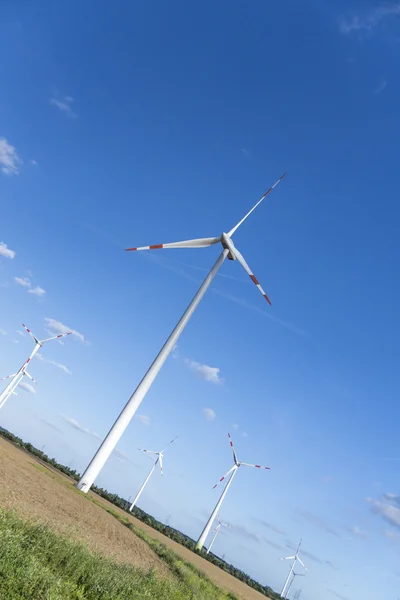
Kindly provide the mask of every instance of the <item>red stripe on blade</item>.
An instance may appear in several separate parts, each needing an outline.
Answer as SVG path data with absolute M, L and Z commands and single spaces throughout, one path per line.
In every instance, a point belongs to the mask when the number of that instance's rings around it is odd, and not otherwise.
M 259 283 L 255 276 L 254 275 L 250 275 L 251 280 L 257 285 L 259 285 Z
M 266 294 L 264 294 L 264 297 L 271 306 L 272 306 L 272 304 L 270 300 Z
M 151 249 L 161 249 L 163 248 L 163 244 L 158 244 L 160 245 L 152 245 L 148 247 Z
M 125 249 L 125 251 L 135 251 L 138 249 L 136 248 L 129 248 Z
M 257 465 L 254 466 L 257 468 L 261 468 L 261 466 Z

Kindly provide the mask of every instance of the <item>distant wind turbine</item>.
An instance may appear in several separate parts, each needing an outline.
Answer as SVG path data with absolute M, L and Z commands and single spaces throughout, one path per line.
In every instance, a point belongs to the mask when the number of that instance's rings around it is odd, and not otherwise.
M 5 403 L 12 394 L 23 378 L 25 376 L 29 377 L 35 384 L 36 382 L 27 371 L 28 365 L 38 351 L 46 342 L 66 336 L 71 334 L 72 332 L 61 334 L 42 340 L 38 340 L 30 330 L 23 324 L 23 326 L 35 343 L 35 346 L 31 354 L 16 374 L 5 377 L 4 379 L 12 378 L 8 385 L 5 388 L 0 395 L 0 410 L 4 405 Z
M 290 590 L 292 586 L 296 577 L 301 576 L 305 576 L 305 574 L 297 573 L 296 574 L 293 570 L 292 578 L 287 588 L 287 590 L 285 596 L 285 600 L 288 599 Z
M 220 531 L 221 527 L 226 527 L 230 528 L 232 526 L 219 520 L 218 523 L 217 527 L 215 528 L 215 532 L 213 537 L 211 541 L 209 546 L 208 546 L 206 554 L 209 554 L 214 543 Z
M 226 494 L 239 467 L 244 466 L 255 467 L 253 468 L 269 470 L 271 469 L 268 467 L 238 461 L 230 434 L 228 433 L 229 440 L 233 455 L 234 460 L 234 464 L 224 476 L 220 479 L 218 483 L 213 486 L 213 490 L 230 474 L 231 474 L 229 479 L 214 509 L 201 534 L 197 542 L 196 547 L 197 550 L 201 550 L 209 533 L 213 523 L 219 511 Z
M 302 539 L 299 544 L 295 555 L 294 556 L 286 557 L 281 558 L 281 560 L 293 560 L 290 570 L 284 585 L 280 594 L 282 598 L 286 598 L 285 593 L 287 589 L 289 582 L 290 579 L 294 570 L 297 560 L 307 571 L 308 569 L 307 568 L 299 557 L 299 553 L 302 542 Z
M 270 299 L 264 291 L 242 255 L 232 242 L 232 236 L 254 210 L 258 207 L 271 191 L 275 188 L 285 175 L 284 173 L 244 217 L 227 233 L 223 233 L 217 237 L 203 238 L 177 242 L 140 247 L 127 248 L 128 251 L 133 251 L 176 248 L 202 248 L 221 243 L 223 250 L 189 305 L 157 356 L 123 409 L 78 482 L 77 486 L 82 492 L 87 493 L 103 467 L 136 412 L 158 373 L 176 344 L 180 336 L 226 258 L 230 260 L 238 260 L 267 302 L 271 304 Z
M 150 455 L 157 456 L 153 466 L 135 497 L 129 509 L 130 513 L 132 511 L 139 499 L 144 489 L 155 469 L 158 463 L 159 464 L 161 475 L 163 475 L 163 465 L 162 461 L 164 452 L 177 438 L 176 436 L 168 445 L 158 452 L 145 449 L 138 449 Z

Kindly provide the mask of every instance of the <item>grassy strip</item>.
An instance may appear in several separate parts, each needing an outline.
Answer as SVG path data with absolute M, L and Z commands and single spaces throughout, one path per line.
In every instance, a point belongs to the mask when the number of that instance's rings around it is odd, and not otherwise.
M 129 565 L 121 565 L 89 551 L 85 546 L 53 532 L 48 527 L 27 522 L 8 511 L 0 509 L 0 600 L 146 600 L 186 600 L 192 598 L 197 598 L 181 580 L 173 582 L 157 578 L 153 572 L 146 573 Z M 211 599 L 213 596 L 203 596 Z
M 185 587 L 192 594 L 187 598 L 194 598 L 197 600 L 237 600 L 236 596 L 219 588 L 208 579 L 205 574 L 190 563 L 185 561 L 164 545 L 150 537 L 142 530 L 134 525 L 127 519 L 112 509 L 105 506 L 94 498 L 86 496 L 92 502 L 100 506 L 119 521 L 122 524 L 130 529 L 140 538 L 147 543 L 150 547 L 163 561 L 167 563 L 170 569 L 175 576 Z

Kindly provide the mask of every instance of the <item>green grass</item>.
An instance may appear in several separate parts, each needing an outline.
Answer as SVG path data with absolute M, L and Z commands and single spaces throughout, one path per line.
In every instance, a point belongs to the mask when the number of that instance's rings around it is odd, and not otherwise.
M 234 600 L 234 596 L 226 593 L 219 589 L 191 565 L 181 560 L 173 553 L 132 526 L 135 530 L 169 566 L 174 577 L 171 581 L 159 578 L 152 572 L 146 573 L 129 565 L 118 564 L 88 550 L 84 545 L 57 534 L 45 526 L 30 523 L 0 508 L 0 600 L 146 600 Z

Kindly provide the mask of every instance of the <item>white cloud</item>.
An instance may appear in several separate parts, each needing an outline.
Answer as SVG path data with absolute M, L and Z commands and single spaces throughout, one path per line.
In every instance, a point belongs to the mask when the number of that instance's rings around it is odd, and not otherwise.
M 246 431 L 242 431 L 241 433 L 242 437 L 246 438 L 248 437 L 248 433 Z
M 15 332 L 21 336 L 25 336 L 25 333 L 19 330 L 15 330 L 17 331 Z
M 29 293 L 36 295 L 40 297 L 44 295 L 46 293 L 44 289 L 39 286 L 35 286 L 37 287 L 28 290 L 28 294 Z
M 33 166 L 37 166 L 38 164 L 38 162 L 34 159 L 30 159 L 30 164 Z
M 387 522 L 399 528 L 400 528 L 400 508 L 384 502 L 372 500 L 371 498 L 367 498 L 366 500 L 371 503 L 371 511 L 380 516 Z
M 3 174 L 10 175 L 17 175 L 19 172 L 19 164 L 22 162 L 17 153 L 15 148 L 4 138 L 0 138 L 0 170 Z
M 14 281 L 19 285 L 23 286 L 24 287 L 30 287 L 31 285 L 31 284 L 30 280 L 26 277 L 22 278 L 18 277 L 14 277 Z
M 51 333 L 59 334 L 63 334 L 71 332 L 74 337 L 84 343 L 89 343 L 85 339 L 83 335 L 79 332 L 67 326 L 62 323 L 51 318 L 45 318 L 46 323 L 48 328 L 50 329 Z
M 210 421 L 215 420 L 216 416 L 216 414 L 213 409 L 209 408 L 204 408 L 203 411 L 204 416 L 206 420 Z
M 208 381 L 215 384 L 220 385 L 224 384 L 224 379 L 219 376 L 220 370 L 218 367 L 211 367 L 207 365 L 189 359 L 185 359 L 185 362 L 189 368 L 199 374 L 199 376 Z
M 18 344 L 19 344 L 19 341 L 17 340 L 13 340 L 13 343 Z
M 135 418 L 140 421 L 140 423 L 146 426 L 148 426 L 149 425 L 151 421 L 149 417 L 146 415 L 141 414 L 139 415 L 135 415 Z
M 32 394 L 36 394 L 36 391 L 34 387 L 30 384 L 24 381 L 22 381 L 19 385 L 19 387 Z
M 2 256 L 9 259 L 13 259 L 15 256 L 16 252 L 9 249 L 5 243 L 4 242 L 0 242 L 0 256 Z
M 53 360 L 45 358 L 42 354 L 38 352 L 36 355 L 37 358 L 43 362 L 53 365 L 70 375 L 72 375 L 72 372 L 64 365 Z
M 56 107 L 65 115 L 71 118 L 77 118 L 78 115 L 72 110 L 71 106 L 74 100 L 71 96 L 66 96 L 60 100 L 54 97 L 50 98 L 50 104 Z
M 5 336 L 9 334 L 3 329 L 0 329 L 0 334 Z
M 377 7 L 368 13 L 362 16 L 355 15 L 349 20 L 342 18 L 339 24 L 340 33 L 347 34 L 359 31 L 371 32 L 376 27 L 386 18 L 400 15 L 400 3 L 397 2 L 391 5 Z
M 240 429 L 239 428 L 239 425 L 235 423 L 235 424 L 232 425 L 232 428 L 236 430 Z
M 91 431 L 78 422 L 76 419 L 69 417 L 63 414 L 59 415 L 72 427 L 77 430 L 83 433 L 91 436 L 96 438 L 97 439 L 101 440 L 102 438 L 96 433 Z

